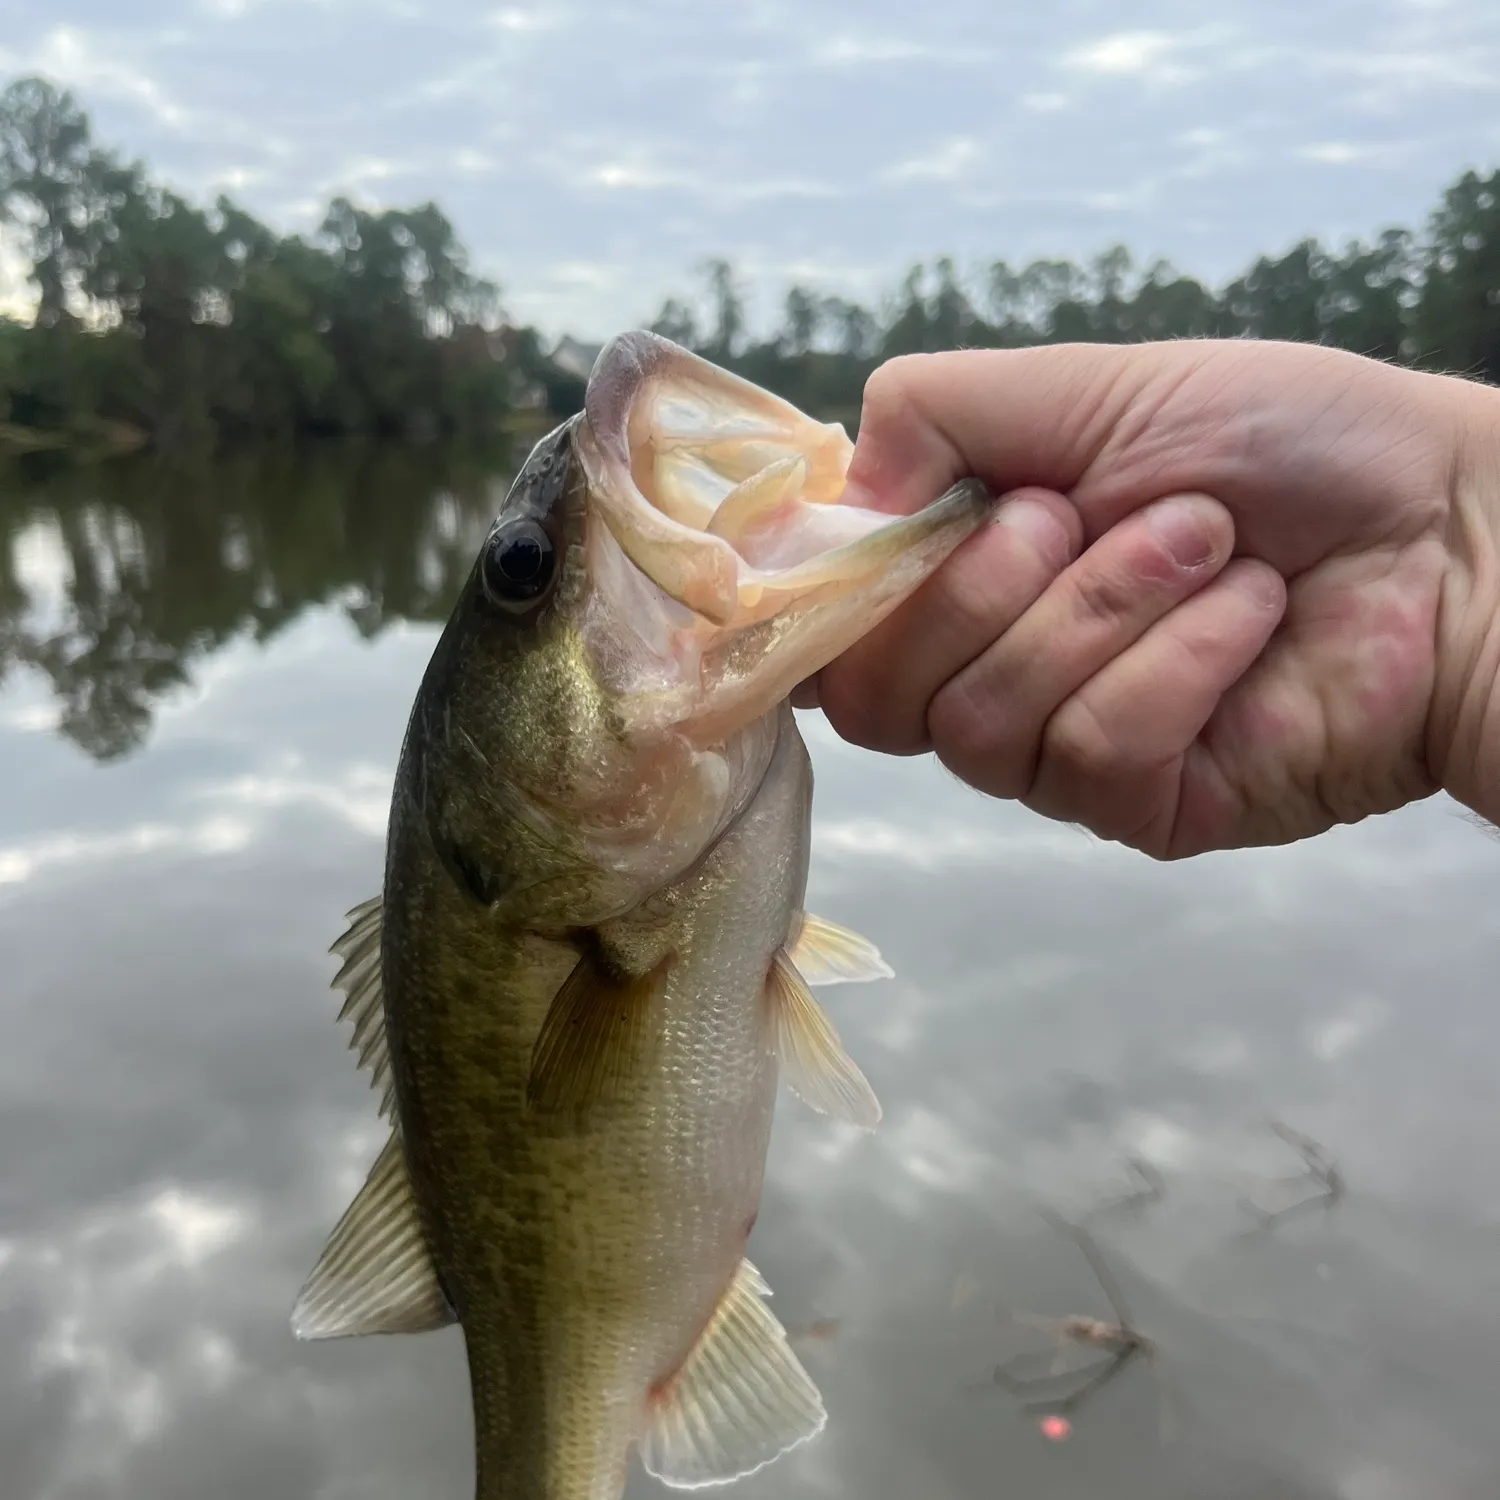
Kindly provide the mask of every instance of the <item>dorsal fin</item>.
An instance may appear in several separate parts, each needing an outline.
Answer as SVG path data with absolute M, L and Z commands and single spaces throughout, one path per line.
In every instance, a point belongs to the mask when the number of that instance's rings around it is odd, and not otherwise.
M 639 1452 L 644 1468 L 665 1484 L 679 1489 L 726 1483 L 750 1474 L 820 1432 L 827 1419 L 818 1390 L 790 1348 L 784 1329 L 760 1300 L 771 1292 L 752 1263 L 743 1259 L 728 1290 L 684 1365 L 656 1400 Z
M 298 1338 L 311 1340 L 379 1333 L 408 1333 L 440 1328 L 456 1320 L 442 1289 L 417 1217 L 399 1132 L 393 1132 L 363 1185 L 332 1233 L 294 1307 L 291 1324 Z
M 345 991 L 346 998 L 338 1018 L 352 1023 L 351 1049 L 356 1051 L 360 1068 L 370 1071 L 372 1085 L 380 1094 L 379 1116 L 394 1116 L 394 1088 L 384 1020 L 381 956 L 382 899 L 377 895 L 347 912 L 350 925 L 329 951 L 344 958 L 344 963 L 330 984 Z

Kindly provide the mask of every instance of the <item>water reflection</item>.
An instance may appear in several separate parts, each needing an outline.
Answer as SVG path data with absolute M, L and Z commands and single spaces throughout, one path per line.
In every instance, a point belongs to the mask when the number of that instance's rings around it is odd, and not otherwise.
M 508 479 L 508 466 L 491 455 L 466 459 L 448 452 L 373 446 L 361 449 L 249 450 L 230 456 L 204 472 L 135 459 L 100 467 L 14 468 L 0 474 L 0 677 L 19 666 L 37 669 L 53 684 L 61 731 L 95 759 L 111 760 L 139 748 L 148 739 L 155 702 L 190 683 L 196 665 L 237 637 L 267 644 L 309 608 L 336 601 L 364 638 L 374 638 L 394 620 L 438 620 L 445 615 Z
M 886 1106 L 883 1128 L 866 1138 L 783 1101 L 753 1250 L 789 1327 L 837 1324 L 806 1353 L 832 1414 L 824 1437 L 726 1495 L 896 1500 L 1107 1493 L 1129 1500 L 1490 1500 L 1500 1488 L 1500 1173 L 1495 986 L 1500 850 L 1438 801 L 1305 846 L 1162 867 L 965 791 L 929 763 L 879 759 L 844 746 L 806 717 L 819 780 L 811 904 L 880 940 L 898 978 L 829 992 L 836 1023 Z M 198 1500 L 466 1498 L 472 1470 L 463 1355 L 457 1333 L 301 1347 L 286 1322 L 300 1280 L 381 1142 L 372 1098 L 335 1025 L 327 945 L 380 877 L 386 796 L 412 691 L 504 473 L 446 459 L 364 455 L 352 466 L 263 457 L 186 481 L 140 466 L 10 483 L 0 495 L 0 591 L 8 677 L 0 685 L 0 1028 L 0 1495 L 13 1500 Z M 1159 1353 L 1109 1383 L 1056 1444 L 986 1375 L 1006 1353 L 1008 1312 L 1111 1317 L 1108 1299 L 1037 1209 L 1079 1217 L 1141 1186 L 1132 1154 L 1160 1179 L 1148 1203 L 1090 1220 L 1137 1328 Z M 1240 1204 L 1248 1189 L 1301 1169 L 1271 1119 L 1314 1137 L 1347 1179 L 1342 1202 L 1262 1229 Z M 1160 1390 L 1173 1405 L 1171 1440 L 1159 1441 Z M 637 1474 L 633 1496 L 664 1493 Z

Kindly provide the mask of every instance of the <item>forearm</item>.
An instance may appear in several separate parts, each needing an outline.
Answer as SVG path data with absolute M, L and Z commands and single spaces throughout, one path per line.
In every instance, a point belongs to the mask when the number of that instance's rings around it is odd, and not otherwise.
M 1437 623 L 1437 679 L 1429 722 L 1428 759 L 1441 786 L 1457 800 L 1490 821 L 1500 823 L 1500 390 L 1468 382 L 1443 380 L 1433 387 L 1455 427 L 1455 455 L 1447 544 L 1450 557 Z

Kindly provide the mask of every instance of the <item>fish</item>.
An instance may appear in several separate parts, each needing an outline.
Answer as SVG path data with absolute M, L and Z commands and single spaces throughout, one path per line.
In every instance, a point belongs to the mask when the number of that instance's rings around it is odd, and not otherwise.
M 990 515 L 995 499 L 979 480 L 964 480 L 911 516 L 840 503 L 853 446 L 842 425 L 818 422 L 767 390 L 655 334 L 632 330 L 600 351 L 580 411 L 536 443 L 500 505 L 415 692 L 393 780 L 381 893 L 353 908 L 336 943 L 345 1022 L 391 1133 L 295 1300 L 292 1329 L 307 1340 L 461 1328 L 469 1368 L 476 1500 L 619 1500 L 633 1457 L 669 1488 L 729 1484 L 817 1436 L 828 1419 L 821 1396 L 766 1302 L 771 1290 L 748 1255 L 781 1080 L 820 1113 L 870 1130 L 881 1106 L 809 987 L 891 976 L 874 943 L 804 909 L 812 807 L 812 768 L 788 696 L 906 599 Z

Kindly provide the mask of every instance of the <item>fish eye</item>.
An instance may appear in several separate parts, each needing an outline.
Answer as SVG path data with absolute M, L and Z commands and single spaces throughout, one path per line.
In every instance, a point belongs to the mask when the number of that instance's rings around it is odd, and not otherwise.
M 480 574 L 485 592 L 494 603 L 512 612 L 528 609 L 539 603 L 553 581 L 556 569 L 556 549 L 545 529 L 533 519 L 518 519 L 499 528 L 488 539 L 481 557 Z

